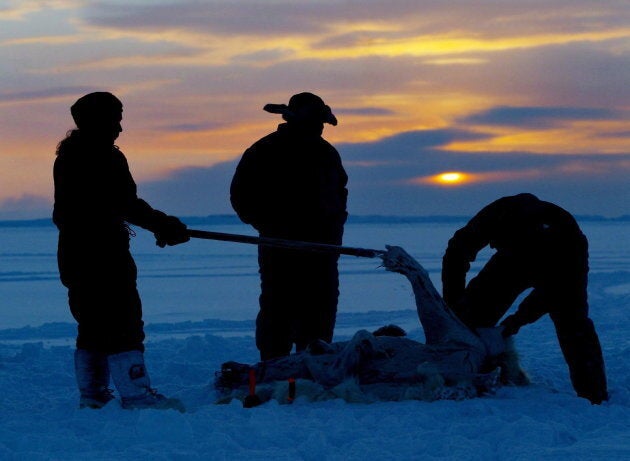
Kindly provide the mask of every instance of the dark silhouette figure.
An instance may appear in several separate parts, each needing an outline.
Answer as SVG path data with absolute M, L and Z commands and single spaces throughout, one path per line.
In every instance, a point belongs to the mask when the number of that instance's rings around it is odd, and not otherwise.
M 572 384 L 578 395 L 598 404 L 607 399 L 607 385 L 601 347 L 593 323 L 588 315 L 587 288 L 588 266 L 588 243 L 574 218 L 565 210 L 554 204 L 540 200 L 533 195 L 524 193 L 499 199 L 485 207 L 450 239 L 443 259 L 442 276 L 444 299 L 457 315 L 471 328 L 492 327 L 499 321 L 519 295 L 529 288 L 534 288 L 518 307 L 517 311 L 502 321 L 504 336 L 516 334 L 522 326 L 534 322 L 547 312 L 553 321 L 561 349 L 569 368 Z M 497 250 L 478 274 L 466 286 L 466 275 L 478 252 L 487 245 Z
M 310 93 L 300 93 L 291 97 L 288 105 L 266 105 L 264 110 L 282 115 L 286 123 L 280 124 L 277 130 L 258 141 L 245 151 L 237 167 L 231 186 L 231 203 L 242 221 L 252 225 L 262 236 L 340 245 L 342 241 L 343 228 L 346 220 L 347 177 L 336 149 L 322 138 L 324 123 L 336 125 L 337 121 L 330 109 L 318 96 Z M 310 342 L 320 339 L 328 342 L 332 340 L 338 301 L 338 255 L 258 246 L 261 283 L 260 308 L 256 323 L 256 343 L 263 360 L 290 354 L 294 342 L 298 351 L 303 350 Z
M 136 287 L 137 269 L 130 252 L 129 239 L 133 232 L 126 223 L 134 224 L 154 232 L 160 246 L 182 243 L 189 239 L 186 227 L 179 219 L 156 210 L 137 196 L 136 187 L 124 155 L 114 143 L 122 130 L 122 104 L 112 93 L 96 92 L 80 97 L 70 110 L 77 127 L 58 146 L 54 169 L 55 198 L 53 220 L 59 230 L 58 260 L 61 282 L 67 287 L 70 311 L 78 323 L 75 362 L 82 407 L 101 407 L 113 398 L 108 387 L 111 373 L 125 408 L 178 406 L 174 399 L 167 399 L 151 390 L 143 359 L 144 337 L 141 301 Z

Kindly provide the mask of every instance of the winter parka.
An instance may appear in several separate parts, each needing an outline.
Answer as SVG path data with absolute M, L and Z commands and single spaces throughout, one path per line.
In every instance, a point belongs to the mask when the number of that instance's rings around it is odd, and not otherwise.
M 319 135 L 306 136 L 297 129 L 286 123 L 279 126 L 277 131 L 261 139 L 245 151 L 237 167 L 230 189 L 232 206 L 243 222 L 250 224 L 264 236 L 336 244 L 340 244 L 347 215 L 346 209 L 347 195 L 346 185 L 348 178 L 336 149 Z
M 55 193 L 53 221 L 59 230 L 58 249 L 58 263 L 61 281 L 68 288 L 69 306 L 79 325 L 77 344 L 79 348 L 114 353 L 135 349 L 143 350 L 143 329 L 141 303 L 136 287 L 137 269 L 129 250 L 129 222 L 157 233 L 168 221 L 168 215 L 154 209 L 137 196 L 136 186 L 123 153 L 115 146 L 99 145 L 82 138 L 80 132 L 76 131 L 60 144 L 53 170 Z

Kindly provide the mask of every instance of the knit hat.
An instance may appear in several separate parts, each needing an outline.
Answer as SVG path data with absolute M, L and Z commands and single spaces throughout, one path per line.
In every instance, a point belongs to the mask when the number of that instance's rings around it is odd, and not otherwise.
M 76 101 L 71 107 L 70 111 L 73 119 L 79 129 L 83 126 L 96 124 L 109 121 L 122 112 L 123 108 L 121 101 L 112 94 L 108 92 L 94 92 L 83 96 Z

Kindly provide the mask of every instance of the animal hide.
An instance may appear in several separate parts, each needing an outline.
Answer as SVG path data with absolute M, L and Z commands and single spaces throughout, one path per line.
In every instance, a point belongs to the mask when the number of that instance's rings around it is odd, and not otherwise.
M 395 326 L 387 326 L 373 333 L 363 330 L 357 332 L 350 341 L 328 344 L 322 341 L 315 342 L 302 352 L 250 365 L 227 361 L 216 375 L 215 386 L 219 396 L 217 402 L 228 402 L 233 399 L 245 400 L 254 396 L 257 403 L 272 399 L 282 402 L 293 401 L 293 387 L 296 395 L 314 401 L 338 398 L 351 402 L 370 402 L 386 400 L 417 400 L 460 399 L 476 397 L 494 391 L 500 383 L 500 360 L 509 356 L 514 361 L 502 364 L 512 371 L 505 376 L 519 376 L 520 369 L 515 353 L 507 354 L 506 342 L 501 335 L 499 328 L 484 329 L 474 332 L 464 325 L 446 305 L 421 265 L 400 247 L 389 247 L 383 258 L 383 265 L 387 270 L 404 274 L 410 282 L 415 296 L 419 319 L 425 332 L 426 344 L 406 338 L 403 331 Z

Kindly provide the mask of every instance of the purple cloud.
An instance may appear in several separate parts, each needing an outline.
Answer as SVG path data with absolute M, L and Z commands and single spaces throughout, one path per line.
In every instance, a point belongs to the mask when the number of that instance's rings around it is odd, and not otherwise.
M 589 107 L 522 107 L 500 106 L 463 118 L 459 121 L 464 124 L 483 125 L 516 126 L 534 128 L 550 128 L 567 121 L 602 120 L 622 120 L 628 117 L 621 111 L 603 108 Z

